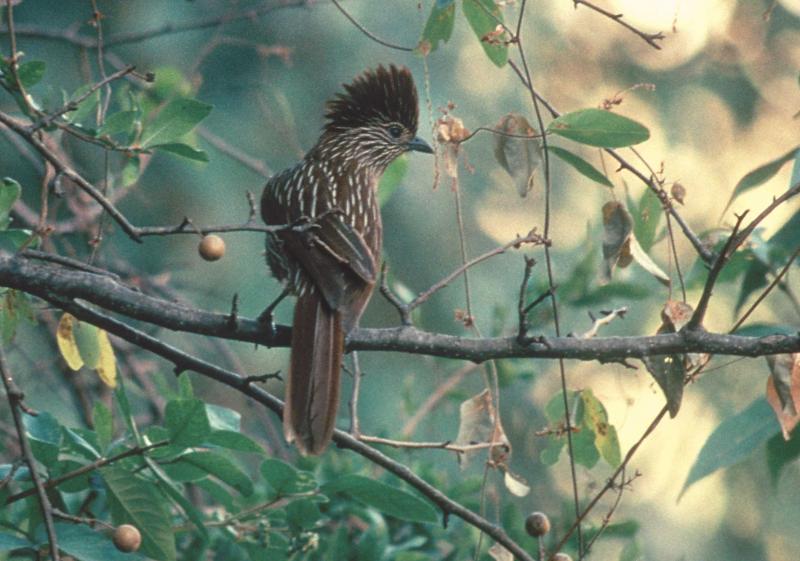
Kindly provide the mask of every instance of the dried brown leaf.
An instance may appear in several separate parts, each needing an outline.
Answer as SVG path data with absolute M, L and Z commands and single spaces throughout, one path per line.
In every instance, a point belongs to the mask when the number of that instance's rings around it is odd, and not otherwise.
M 788 354 L 770 355 L 766 357 L 771 374 L 767 382 L 766 396 L 768 401 L 773 408 L 780 423 L 785 441 L 789 440 L 790 434 L 800 420 L 800 353 Z
M 542 149 L 538 140 L 534 138 L 529 139 L 506 135 L 519 135 L 532 136 L 536 134 L 535 130 L 523 116 L 515 113 L 510 113 L 503 117 L 497 126 L 497 130 L 507 134 L 495 134 L 495 145 L 494 152 L 496 160 L 511 177 L 521 198 L 525 197 L 533 186 L 535 172 L 542 162 Z
M 630 241 L 633 229 L 633 218 L 621 202 L 611 201 L 603 205 L 602 209 L 604 232 L 602 249 L 604 261 L 603 277 L 608 282 L 611 278 L 612 272 L 615 266 L 625 267 L 631 262 Z

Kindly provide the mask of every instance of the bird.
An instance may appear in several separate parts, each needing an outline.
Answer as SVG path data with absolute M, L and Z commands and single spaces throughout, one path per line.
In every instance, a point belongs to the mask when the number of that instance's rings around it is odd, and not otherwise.
M 410 69 L 391 65 L 365 70 L 326 103 L 325 122 L 317 142 L 297 164 L 275 175 L 267 183 L 261 196 L 261 216 L 268 226 L 288 226 L 267 234 L 267 263 L 272 275 L 284 285 L 284 293 L 296 296 L 291 336 L 291 349 L 283 415 L 284 437 L 304 455 L 320 455 L 332 440 L 339 400 L 340 375 L 346 335 L 357 325 L 374 289 L 381 257 L 383 230 L 377 194 L 378 183 L 387 166 L 400 155 L 410 151 L 434 153 L 429 144 L 417 135 L 418 117 L 418 95 Z

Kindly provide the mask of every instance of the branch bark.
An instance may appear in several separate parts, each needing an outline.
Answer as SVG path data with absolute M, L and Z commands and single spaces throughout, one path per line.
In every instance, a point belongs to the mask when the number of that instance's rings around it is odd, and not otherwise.
M 649 336 L 623 336 L 590 338 L 530 336 L 520 340 L 516 335 L 492 338 L 466 337 L 430 332 L 405 325 L 401 327 L 353 330 L 348 338 L 347 350 L 389 351 L 436 356 L 480 362 L 502 358 L 558 358 L 582 360 L 614 361 L 660 354 L 703 353 L 757 357 L 770 354 L 800 352 L 800 334 L 751 337 L 707 332 L 700 330 Z M 172 330 L 260 344 L 272 347 L 287 347 L 290 343 L 291 327 L 278 325 L 273 334 L 256 320 L 207 311 L 147 295 L 127 286 L 113 276 L 75 268 L 22 255 L 0 258 L 0 285 L 20 290 L 49 301 L 56 295 L 63 299 L 84 301 L 109 311 Z

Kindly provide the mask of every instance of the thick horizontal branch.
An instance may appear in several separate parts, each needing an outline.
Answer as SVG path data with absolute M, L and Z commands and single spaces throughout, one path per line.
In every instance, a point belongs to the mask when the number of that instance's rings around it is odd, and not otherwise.
M 654 355 L 692 352 L 721 355 L 758 356 L 781 353 L 800 352 L 800 334 L 751 337 L 695 331 L 649 336 L 599 337 L 584 339 L 572 337 L 533 337 L 521 340 L 515 336 L 492 338 L 475 338 L 433 333 L 407 326 L 403 327 L 375 329 L 358 329 L 349 334 L 347 350 L 389 351 L 428 355 L 482 362 L 490 359 L 522 357 L 610 361 Z M 21 290 L 49 301 L 56 295 L 62 299 L 77 299 L 125 316 L 173 330 L 261 344 L 273 347 L 288 346 L 290 339 L 290 327 L 278 326 L 271 337 L 265 326 L 254 320 L 227 314 L 209 312 L 144 294 L 127 286 L 112 275 L 99 274 L 96 269 L 86 270 L 76 261 L 74 268 L 62 258 L 54 262 L 24 255 L 0 258 L 0 285 Z

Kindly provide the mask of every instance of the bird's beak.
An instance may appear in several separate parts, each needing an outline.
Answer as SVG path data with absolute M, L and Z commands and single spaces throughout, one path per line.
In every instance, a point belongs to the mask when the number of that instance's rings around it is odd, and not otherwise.
M 406 146 L 407 150 L 412 151 L 416 151 L 426 153 L 433 153 L 433 149 L 431 147 L 426 141 L 419 137 L 414 137 Z

